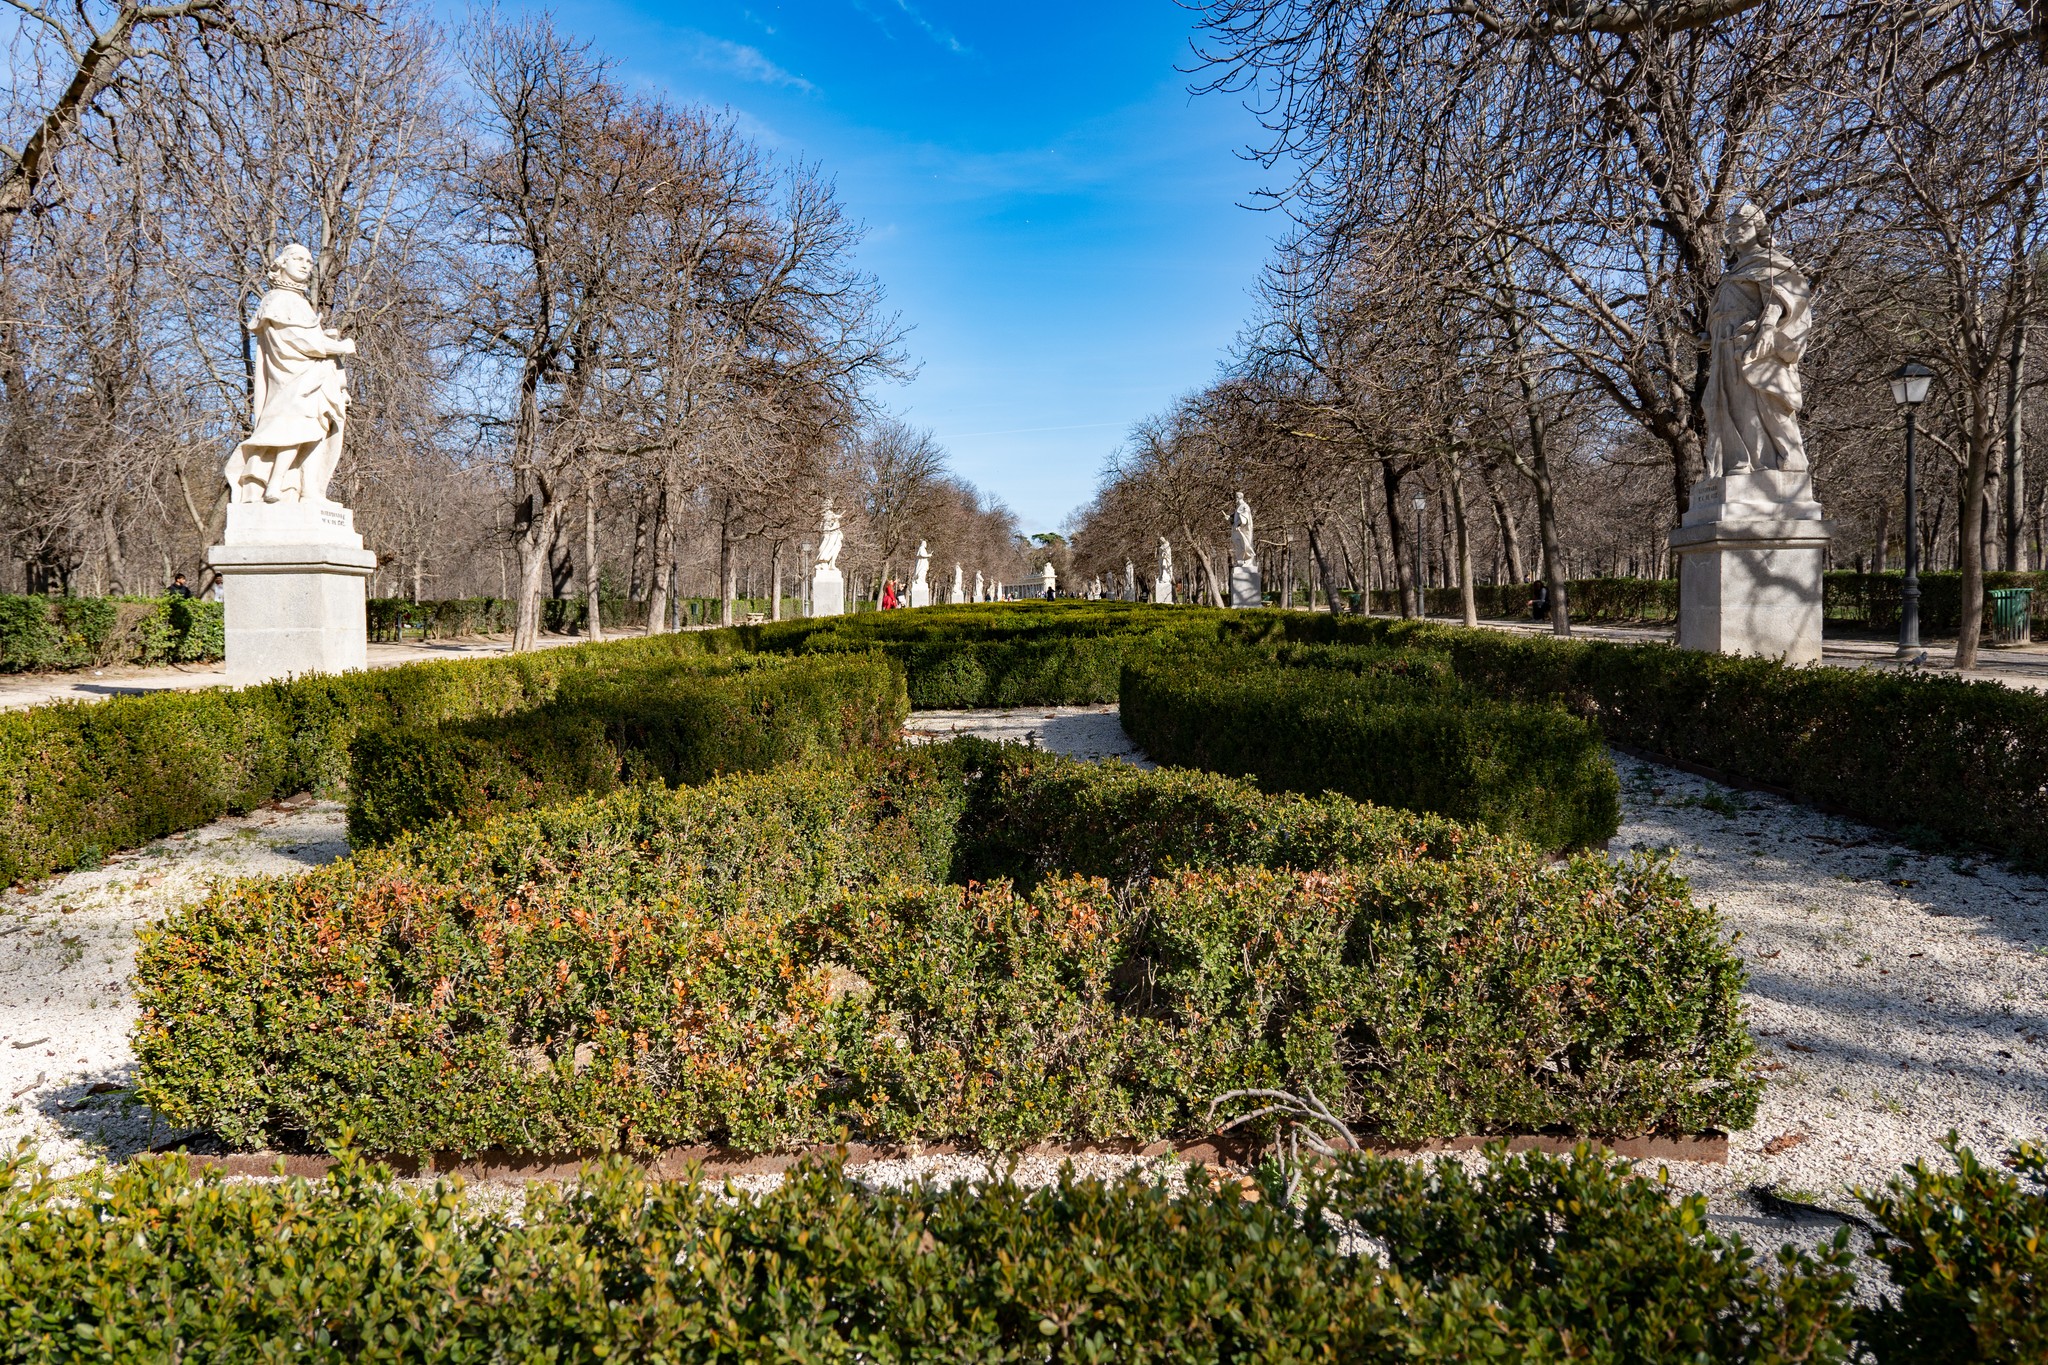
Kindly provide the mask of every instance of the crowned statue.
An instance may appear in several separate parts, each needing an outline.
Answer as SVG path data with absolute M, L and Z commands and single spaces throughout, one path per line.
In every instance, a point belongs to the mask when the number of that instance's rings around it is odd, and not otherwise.
M 224 473 L 234 502 L 323 504 L 342 452 L 348 395 L 347 378 L 338 361 L 356 352 L 356 344 L 328 327 L 305 295 L 313 272 L 313 258 L 307 247 L 294 242 L 278 252 L 267 289 L 248 328 L 254 339 L 252 430 L 229 456 Z

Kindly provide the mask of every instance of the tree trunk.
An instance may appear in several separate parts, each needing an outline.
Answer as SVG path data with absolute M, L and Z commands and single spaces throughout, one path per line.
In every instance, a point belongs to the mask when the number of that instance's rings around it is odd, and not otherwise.
M 2014 327 L 2007 357 L 2004 455 L 2005 473 L 2004 562 L 2008 570 L 2025 571 L 2031 566 L 2025 534 L 2026 481 L 2023 451 L 2026 342 L 2029 330 L 2026 308 L 2030 302 L 2031 286 L 2023 286 L 2019 320 Z
M 539 511 L 517 530 L 513 544 L 517 565 L 517 606 L 514 625 L 513 652 L 527 651 L 538 647 L 542 627 L 541 594 L 548 583 L 553 546 L 560 515 L 559 505 L 545 500 Z M 543 496 L 535 493 L 536 501 Z
M 648 529 L 645 495 L 635 499 L 633 536 L 630 544 L 627 574 L 627 591 L 629 600 L 636 602 L 644 600 L 646 593 L 642 577 L 646 564 L 646 540 Z
M 1311 521 L 1307 527 L 1308 542 L 1312 563 L 1322 585 L 1327 611 L 1333 616 L 1338 613 L 1338 592 L 1335 575 L 1335 566 L 1325 551 L 1324 544 L 1326 539 L 1319 522 Z M 1311 610 L 1314 605 L 1312 588 Z
M 1454 460 L 1449 466 L 1448 475 L 1454 519 L 1458 577 L 1460 586 L 1463 624 L 1469 628 L 1478 625 L 1468 518 L 1462 490 L 1463 474 Z
M 647 594 L 648 610 L 648 633 L 653 634 L 668 633 L 669 627 L 672 557 L 668 548 L 673 533 L 669 523 L 667 494 L 665 490 L 657 495 L 648 550 L 652 565 Z
M 586 471 L 585 490 L 585 542 L 586 612 L 585 635 L 591 641 L 601 641 L 603 637 L 600 615 L 601 568 L 599 557 L 595 475 Z
M 1983 529 L 1984 525 L 1984 493 L 1994 445 L 1990 382 L 1988 374 L 1973 397 L 1967 424 L 1969 458 L 1965 472 L 1958 530 L 1959 565 L 1962 577 L 1959 630 L 1954 666 L 1959 670 L 1975 669 L 1981 640 L 1984 593 Z
M 1196 537 L 1190 525 L 1183 521 L 1180 528 L 1184 541 L 1195 553 L 1203 582 L 1202 586 L 1204 595 L 1208 597 L 1212 607 L 1221 608 L 1225 605 L 1214 570 L 1211 556 L 1206 545 Z
M 1413 618 L 1420 615 L 1419 585 L 1414 581 L 1413 561 L 1405 551 L 1402 519 L 1399 510 L 1402 475 L 1390 461 L 1381 461 L 1382 487 L 1388 515 L 1388 540 L 1392 582 L 1396 584 L 1399 616 Z
M 1518 521 L 1510 504 L 1502 495 L 1491 475 L 1487 474 L 1484 478 L 1500 535 L 1510 581 L 1516 584 L 1527 583 L 1528 578 L 1520 539 Z
M 771 560 L 771 589 L 772 593 L 770 619 L 778 622 L 783 619 L 783 559 L 784 545 L 779 539 L 773 546 Z
M 735 567 L 733 560 L 732 518 L 732 502 L 729 494 L 724 500 L 719 525 L 719 576 L 721 600 L 720 609 L 720 624 L 728 628 L 734 624 Z

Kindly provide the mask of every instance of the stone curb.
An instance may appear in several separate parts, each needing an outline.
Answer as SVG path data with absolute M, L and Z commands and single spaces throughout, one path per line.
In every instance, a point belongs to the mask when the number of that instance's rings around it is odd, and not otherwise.
M 1174 1155 L 1186 1162 L 1240 1168 L 1251 1166 L 1262 1145 L 1232 1134 L 1180 1142 L 1107 1141 L 1034 1144 L 1005 1154 L 962 1144 L 940 1143 L 925 1145 L 820 1144 L 792 1153 L 752 1154 L 714 1144 L 676 1147 L 638 1163 L 663 1180 L 683 1178 L 695 1169 L 706 1179 L 785 1172 L 801 1162 L 844 1151 L 848 1167 L 927 1156 L 1006 1155 L 1053 1157 L 1119 1155 L 1147 1158 Z M 493 1150 L 467 1157 L 441 1152 L 427 1159 L 405 1156 L 376 1158 L 401 1177 L 445 1176 L 473 1182 L 575 1180 L 586 1163 L 602 1158 L 599 1153 L 570 1156 L 529 1156 Z M 1582 1140 L 1622 1158 L 1726 1165 L 1729 1141 L 1724 1133 L 1593 1138 L 1525 1135 L 1504 1139 L 1510 1152 L 1570 1153 Z M 229 1177 L 259 1177 L 280 1174 L 313 1179 L 325 1176 L 337 1163 L 327 1155 L 252 1152 L 214 1155 L 183 1154 L 192 1171 L 214 1171 Z M 1479 1150 L 1498 1138 L 1468 1136 L 1404 1146 L 1367 1145 L 1364 1150 L 1376 1155 L 1409 1156 Z M 178 1151 L 168 1143 L 161 1151 Z

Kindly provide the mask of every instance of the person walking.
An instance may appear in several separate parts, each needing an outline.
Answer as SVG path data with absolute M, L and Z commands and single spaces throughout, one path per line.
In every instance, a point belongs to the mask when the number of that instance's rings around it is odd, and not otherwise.
M 884 587 L 881 602 L 881 610 L 895 610 L 899 605 L 899 601 L 893 580 L 886 580 Z
M 164 594 L 169 598 L 191 600 L 194 595 L 187 582 L 186 574 L 177 573 Z

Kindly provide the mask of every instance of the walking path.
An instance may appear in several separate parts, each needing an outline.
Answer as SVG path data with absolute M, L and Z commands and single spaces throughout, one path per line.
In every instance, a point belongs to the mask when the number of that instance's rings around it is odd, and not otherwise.
M 1954 639 L 1924 641 L 1925 661 L 1912 666 L 1916 671 L 1950 675 L 2037 691 L 2048 689 L 2048 642 L 2017 647 L 1980 650 L 1979 668 L 1961 674 L 1953 667 Z M 1895 669 L 1901 666 L 1896 657 L 1896 642 L 1889 640 L 1829 636 L 1823 643 L 1823 662 L 1830 666 L 1857 669 Z M 1672 626 L 1573 625 L 1573 637 L 1636 643 L 1672 643 L 1676 632 Z M 1479 627 L 1535 636 L 1551 634 L 1548 625 L 1520 620 L 1480 619 Z M 1462 624 L 1456 616 L 1430 616 L 1430 620 L 1444 624 Z
M 149 668 L 128 666 L 60 673 L 0 675 L 0 710 L 18 709 L 55 701 L 97 701 L 112 696 L 138 695 L 166 690 L 191 690 L 226 685 L 225 664 L 217 663 Z M 370 643 L 367 648 L 369 669 L 378 669 L 431 660 L 501 656 L 510 652 L 510 636 L 500 635 L 446 640 Z M 539 647 L 550 648 L 585 643 L 583 636 L 543 635 Z M 607 639 L 642 633 L 638 631 L 607 631 Z

